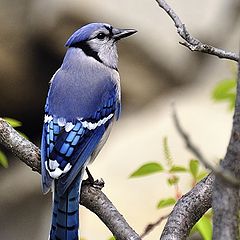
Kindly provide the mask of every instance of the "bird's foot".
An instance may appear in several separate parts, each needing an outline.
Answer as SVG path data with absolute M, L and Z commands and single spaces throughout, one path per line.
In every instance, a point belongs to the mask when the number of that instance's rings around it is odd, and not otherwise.
M 86 172 L 88 176 L 89 177 L 85 180 L 87 181 L 92 185 L 93 185 L 95 180 L 94 179 L 88 168 L 86 166 Z
M 84 184 L 88 184 L 95 188 L 99 189 L 101 190 L 104 186 L 105 183 L 103 179 L 102 178 L 100 179 L 94 180 L 94 179 L 88 168 L 86 168 L 86 172 L 88 176 L 88 178 L 82 183 Z

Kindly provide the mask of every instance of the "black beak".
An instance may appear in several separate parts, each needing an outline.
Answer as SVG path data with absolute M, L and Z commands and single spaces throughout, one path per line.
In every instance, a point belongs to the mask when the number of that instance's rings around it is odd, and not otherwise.
M 113 31 L 113 39 L 116 41 L 121 40 L 119 39 L 125 38 L 132 35 L 138 31 L 134 29 L 122 29 L 114 28 Z

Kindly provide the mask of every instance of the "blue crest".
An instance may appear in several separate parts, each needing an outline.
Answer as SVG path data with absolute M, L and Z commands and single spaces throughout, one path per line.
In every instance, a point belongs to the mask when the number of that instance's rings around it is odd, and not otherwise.
M 85 41 L 88 40 L 92 33 L 97 30 L 105 26 L 109 27 L 111 25 L 104 23 L 91 23 L 86 25 L 85 25 L 73 33 L 67 41 L 65 45 L 66 47 L 70 47 L 70 46 L 79 42 Z

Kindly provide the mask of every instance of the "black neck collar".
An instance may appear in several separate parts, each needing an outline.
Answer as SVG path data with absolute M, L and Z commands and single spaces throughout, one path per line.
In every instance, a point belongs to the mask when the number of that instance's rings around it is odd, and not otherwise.
M 91 48 L 87 42 L 83 41 L 82 42 L 78 42 L 71 45 L 70 47 L 79 48 L 83 49 L 82 50 L 86 55 L 94 58 L 98 61 L 102 63 L 103 63 L 103 62 L 98 55 L 98 53 Z
M 98 53 L 91 48 L 87 42 L 83 41 L 82 42 L 78 42 L 71 45 L 70 47 L 78 48 L 82 49 L 82 50 L 87 56 L 92 57 L 98 61 L 99 62 L 104 64 L 100 57 L 99 57 Z M 113 69 L 117 71 L 118 71 L 118 68 L 110 67 Z

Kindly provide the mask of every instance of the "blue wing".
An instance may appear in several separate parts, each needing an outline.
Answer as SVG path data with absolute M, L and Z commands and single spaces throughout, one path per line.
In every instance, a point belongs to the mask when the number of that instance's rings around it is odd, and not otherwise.
M 45 122 L 43 127 L 42 144 L 41 148 L 42 154 L 42 178 L 43 192 L 47 192 L 51 186 L 52 180 L 59 177 L 58 184 L 58 190 L 60 195 L 63 194 L 77 175 L 93 152 L 101 139 L 104 133 L 113 119 L 119 114 L 120 109 L 120 105 L 117 99 L 113 95 L 105 102 L 106 103 L 87 119 L 75 119 L 70 122 L 66 122 L 66 119 L 51 115 L 47 115 L 45 118 Z

